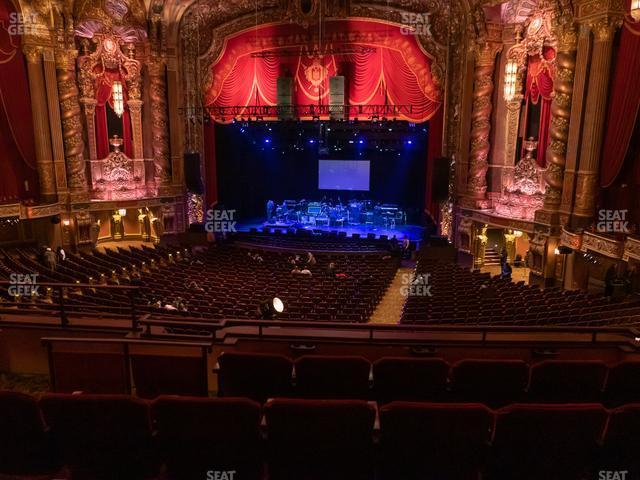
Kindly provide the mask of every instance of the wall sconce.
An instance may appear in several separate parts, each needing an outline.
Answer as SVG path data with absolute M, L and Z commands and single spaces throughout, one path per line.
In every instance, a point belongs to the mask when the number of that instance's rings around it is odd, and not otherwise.
M 124 112 L 123 89 L 121 81 L 114 81 L 112 85 L 112 91 L 113 107 L 114 111 L 118 117 L 122 116 Z
M 505 101 L 510 102 L 515 98 L 516 94 L 517 77 L 518 69 L 518 65 L 516 61 L 512 59 L 507 61 L 505 66 L 504 81 L 504 97 Z M 633 0 L 636 1 L 640 1 L 640 0 Z
M 523 232 L 518 230 L 513 230 L 513 235 L 517 238 L 519 238 L 523 236 Z
M 63 219 L 63 223 L 62 221 L 64 227 L 69 227 L 70 223 L 70 220 L 69 219 L 65 219 L 64 221 Z
M 561 254 L 560 253 L 559 247 L 558 249 L 557 246 L 554 250 L 554 254 L 557 255 Z
M 118 214 L 122 217 L 126 216 L 127 212 L 127 210 L 125 209 L 119 209 L 118 212 Z
M 638 22 L 639 20 L 640 22 L 640 0 L 631 0 L 630 10 L 630 14 L 634 21 Z

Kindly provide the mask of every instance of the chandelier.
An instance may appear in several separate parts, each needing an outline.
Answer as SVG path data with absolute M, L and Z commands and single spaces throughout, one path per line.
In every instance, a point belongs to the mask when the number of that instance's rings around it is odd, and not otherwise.
M 510 102 L 515 98 L 516 92 L 517 79 L 518 65 L 516 61 L 512 59 L 507 61 L 505 66 L 504 81 L 504 97 L 505 101 Z M 633 0 L 639 2 L 640 0 Z
M 123 115 L 124 111 L 123 90 L 121 81 L 114 81 L 112 87 L 112 91 L 113 107 L 114 111 L 119 118 Z

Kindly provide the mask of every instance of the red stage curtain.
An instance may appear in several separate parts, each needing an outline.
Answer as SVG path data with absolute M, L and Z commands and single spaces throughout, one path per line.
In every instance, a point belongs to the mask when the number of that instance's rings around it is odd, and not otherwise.
M 546 163 L 545 153 L 549 143 L 549 128 L 551 116 L 551 105 L 553 90 L 553 81 L 555 74 L 553 66 L 550 62 L 555 56 L 555 50 L 550 47 L 545 47 L 543 51 L 543 58 L 536 56 L 529 56 L 528 61 L 527 69 L 526 90 L 525 94 L 527 109 L 529 103 L 537 105 L 541 99 L 539 131 L 538 137 L 537 162 L 541 167 L 545 167 Z
M 629 148 L 637 121 L 640 104 L 640 22 L 636 22 L 627 14 L 620 35 L 620 43 L 615 62 L 613 77 L 610 89 L 611 94 L 608 109 L 604 143 L 601 162 L 601 177 L 600 182 L 602 187 L 610 187 L 618 177 L 628 155 L 628 161 L 638 163 L 640 159 L 638 152 L 630 152 Z M 626 12 L 629 8 L 629 2 L 626 1 Z M 635 177 L 637 185 L 640 177 Z M 627 170 L 633 173 L 633 168 Z M 637 173 L 640 168 L 634 169 Z
M 24 57 L 21 51 L 21 35 L 12 35 L 11 29 L 17 28 L 11 16 L 17 12 L 10 0 L 0 0 L 0 160 L 3 179 L 0 183 L 0 203 L 9 203 L 37 198 L 38 186 L 31 105 L 28 80 Z M 24 182 L 28 182 L 28 191 Z
M 113 81 L 121 81 L 123 89 L 124 111 L 122 116 L 123 128 L 123 149 L 126 156 L 133 158 L 132 136 L 130 114 L 127 105 L 128 98 L 126 82 L 122 79 L 119 71 L 109 70 L 105 70 L 96 81 L 96 98 L 97 102 L 95 111 L 97 157 L 102 159 L 109 155 L 110 150 L 108 126 L 107 123 L 107 104 L 113 109 L 113 100 L 111 96 Z
M 331 49 L 327 54 L 316 55 L 317 41 L 301 26 L 289 23 L 263 26 L 228 37 L 223 50 L 212 67 L 210 87 L 205 95 L 205 106 L 272 106 L 277 104 L 277 76 L 289 76 L 294 78 L 294 102 L 300 105 L 328 104 L 330 76 L 342 75 L 346 77 L 347 104 L 356 105 L 412 105 L 412 113 L 398 113 L 395 117 L 421 123 L 431 118 L 441 104 L 441 94 L 434 84 L 430 68 L 432 61 L 419 44 L 415 36 L 403 35 L 400 26 L 381 21 L 357 19 L 327 21 L 322 44 Z M 355 47 L 370 49 L 369 51 L 354 51 Z M 217 120 L 231 122 L 231 118 Z M 272 56 L 264 52 L 276 52 Z

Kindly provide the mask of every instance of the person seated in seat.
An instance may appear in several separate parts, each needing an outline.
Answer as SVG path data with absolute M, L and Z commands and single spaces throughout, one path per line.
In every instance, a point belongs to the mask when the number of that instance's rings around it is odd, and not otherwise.
M 511 280 L 512 276 L 512 268 L 508 262 L 504 262 L 502 266 L 500 278 L 503 279 Z
M 310 267 L 316 265 L 317 261 L 315 257 L 312 252 L 308 251 L 307 254 L 306 263 L 307 267 Z

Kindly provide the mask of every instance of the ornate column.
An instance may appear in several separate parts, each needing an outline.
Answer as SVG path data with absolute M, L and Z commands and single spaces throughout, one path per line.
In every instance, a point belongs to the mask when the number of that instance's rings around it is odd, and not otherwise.
M 71 202 L 81 202 L 88 200 L 88 190 L 85 169 L 83 133 L 78 89 L 76 85 L 75 60 L 77 56 L 77 50 L 68 49 L 59 49 L 56 53 L 56 62 L 60 105 L 67 174 L 67 180 Z
M 155 183 L 161 194 L 168 194 L 172 183 L 169 144 L 169 139 L 167 109 L 167 90 L 165 74 L 165 65 L 163 59 L 158 55 L 152 55 L 149 65 L 150 85 L 150 94 L 151 108 L 153 145 L 152 145 L 154 165 L 154 175 Z
M 603 16 L 589 21 L 594 37 L 593 52 L 591 60 L 584 118 L 584 122 L 577 180 L 576 200 L 573 214 L 576 226 L 584 226 L 591 222 L 594 212 L 597 190 L 599 163 L 604 133 L 604 125 L 614 38 L 615 30 L 621 25 L 622 15 L 608 12 Z
M 44 71 L 49 111 L 49 118 L 51 135 L 53 159 L 56 185 L 56 189 L 58 194 L 58 201 L 64 203 L 67 199 L 67 182 L 63 140 L 60 112 L 56 70 L 54 50 L 50 48 L 43 49 Z
M 568 225 L 573 207 L 577 161 L 580 149 L 583 116 L 588 74 L 588 64 L 591 50 L 590 27 L 585 23 L 579 25 L 579 32 L 577 40 L 577 49 L 573 81 L 573 94 L 566 152 L 561 201 L 559 209 L 559 220 L 562 225 Z
M 179 75 L 179 71 L 176 57 L 169 57 L 167 60 L 167 88 L 168 108 L 170 140 L 171 168 L 171 173 L 175 192 L 182 192 L 183 182 L 183 154 L 184 150 L 183 129 L 183 125 L 180 118 L 179 111 L 180 88 L 179 85 L 180 80 Z
M 557 35 L 558 39 L 556 62 L 556 77 L 554 81 L 554 95 L 551 107 L 551 120 L 549 132 L 550 142 L 546 152 L 547 169 L 545 179 L 547 184 L 545 193 L 544 206 L 545 210 L 557 211 L 560 205 L 564 176 L 571 109 L 573 90 L 573 82 L 576 63 L 577 31 L 575 25 L 571 24 L 562 27 Z
M 502 47 L 501 43 L 487 40 L 478 45 L 475 51 L 476 60 L 474 76 L 474 82 L 473 103 L 471 119 L 472 122 L 468 180 L 467 187 L 468 193 L 476 202 L 476 206 L 480 206 L 485 197 L 487 187 L 486 174 L 489 167 L 488 158 L 490 150 L 490 142 L 492 99 L 494 87 L 493 77 L 495 68 L 495 57 Z
M 25 45 L 23 49 L 27 60 L 27 67 L 30 90 L 34 135 L 35 149 L 39 182 L 40 197 L 42 203 L 52 203 L 57 201 L 55 177 L 50 132 L 49 115 L 47 106 L 46 89 L 44 77 L 41 48 L 33 45 Z

